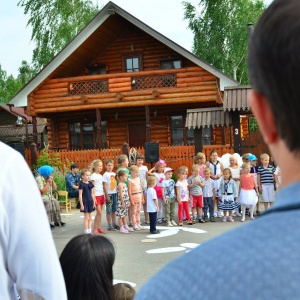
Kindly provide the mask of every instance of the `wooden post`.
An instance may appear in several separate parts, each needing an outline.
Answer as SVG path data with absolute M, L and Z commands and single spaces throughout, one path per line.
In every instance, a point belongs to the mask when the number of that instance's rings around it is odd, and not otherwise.
M 96 120 L 97 134 L 97 147 L 100 149 L 102 149 L 102 136 L 101 119 L 101 113 L 99 108 L 96 109 L 96 114 L 97 122 Z
M 241 138 L 240 121 L 240 115 L 239 111 L 233 111 L 232 114 L 232 120 L 233 134 L 234 148 L 234 152 L 237 153 L 242 154 L 242 142 Z
M 122 146 L 122 153 L 128 156 L 129 156 L 129 147 L 128 143 L 124 142 Z
M 35 116 L 32 117 L 33 133 L 33 143 L 37 144 L 36 145 L 38 144 L 37 131 L 37 121 Z
M 37 156 L 37 145 L 35 143 L 31 143 L 30 147 L 31 159 L 31 167 L 36 164 Z
M 198 152 L 202 152 L 203 148 L 202 135 L 202 127 L 198 128 L 197 127 L 194 131 L 194 137 L 195 151 L 196 155 Z
M 226 144 L 225 141 L 225 125 L 223 125 L 221 129 L 221 134 L 222 144 L 225 145 Z
M 145 107 L 146 123 L 146 142 L 151 142 L 151 132 L 150 115 L 149 107 L 147 104 Z

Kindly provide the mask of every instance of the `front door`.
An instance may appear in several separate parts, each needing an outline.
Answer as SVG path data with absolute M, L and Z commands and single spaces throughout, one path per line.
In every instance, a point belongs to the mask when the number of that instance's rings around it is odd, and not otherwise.
M 144 145 L 146 141 L 146 126 L 145 122 L 142 122 L 138 123 L 134 123 L 128 124 L 129 134 L 129 147 L 144 147 Z

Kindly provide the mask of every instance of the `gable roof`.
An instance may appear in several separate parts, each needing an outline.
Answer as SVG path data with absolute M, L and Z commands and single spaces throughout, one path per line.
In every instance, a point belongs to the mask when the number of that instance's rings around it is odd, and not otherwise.
M 32 117 L 29 116 L 25 114 L 24 108 L 18 107 L 12 107 L 10 111 L 10 109 L 8 105 L 4 103 L 0 103 L 0 109 L 2 109 L 6 111 L 17 118 L 20 114 L 21 115 L 25 118 L 26 118 L 28 122 L 32 122 Z
M 239 84 L 238 82 L 229 76 L 169 39 L 130 14 L 112 2 L 108 2 L 98 13 L 56 56 L 30 81 L 9 101 L 16 106 L 21 107 L 27 106 L 27 96 L 47 78 L 50 76 L 63 77 L 67 77 L 62 70 L 68 70 L 68 60 L 72 54 L 81 59 L 84 67 L 88 63 L 87 58 L 91 57 L 92 53 L 103 46 L 107 46 L 113 39 L 124 31 L 124 26 L 129 23 L 137 27 L 186 58 L 214 75 L 220 79 L 220 89 L 223 91 L 226 86 L 235 86 Z M 112 38 L 111 40 L 103 41 L 101 38 L 101 25 L 105 26 L 104 30 L 109 31 Z M 85 47 L 85 43 L 89 38 L 93 38 L 96 42 L 97 47 L 91 48 Z

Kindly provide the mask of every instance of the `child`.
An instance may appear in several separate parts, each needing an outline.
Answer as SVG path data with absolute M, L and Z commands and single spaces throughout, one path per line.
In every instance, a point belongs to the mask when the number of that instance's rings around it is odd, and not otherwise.
M 240 168 L 239 168 L 237 163 L 237 159 L 235 155 L 231 155 L 229 158 L 229 168 L 231 172 L 232 176 L 232 178 L 235 182 L 237 190 L 238 191 L 239 191 L 240 181 Z M 237 208 L 234 213 L 235 213 L 235 215 L 240 217 L 241 215 L 239 212 L 239 208 Z
M 203 191 L 204 211 L 204 219 L 206 223 L 208 220 L 207 210 L 209 210 L 210 220 L 210 222 L 215 222 L 214 215 L 214 201 L 216 201 L 216 197 L 215 182 L 211 177 L 211 172 L 210 168 L 206 167 L 204 170 L 204 186 Z
M 157 221 L 160 225 L 164 220 L 165 222 L 165 214 L 163 198 L 162 191 L 162 186 L 163 180 L 165 179 L 164 170 L 165 166 L 166 168 L 166 164 L 164 160 L 160 159 L 155 165 L 155 167 L 154 167 L 148 171 L 148 176 L 154 175 L 156 178 L 156 186 L 154 187 L 156 191 L 157 195 L 158 202 L 159 208 L 158 215 L 158 219 Z
M 199 175 L 203 178 L 204 178 L 204 170 L 206 167 L 205 162 L 206 164 L 206 159 L 205 154 L 201 153 L 203 152 L 198 152 L 194 159 L 194 163 L 199 165 L 200 169 L 199 171 Z
M 153 234 L 157 234 L 161 232 L 156 228 L 157 216 L 157 212 L 159 212 L 159 208 L 156 191 L 154 188 L 156 184 L 156 177 L 154 176 L 148 176 L 147 181 L 147 187 L 148 185 L 147 193 L 147 210 L 149 214 L 150 226 L 150 233 Z
M 193 223 L 195 223 L 197 219 L 197 215 L 198 213 L 198 218 L 200 223 L 205 223 L 205 221 L 203 215 L 203 202 L 202 189 L 204 186 L 204 179 L 199 175 L 200 167 L 199 165 L 193 165 L 192 168 L 192 176 L 189 177 L 187 181 L 190 195 L 191 195 L 192 201 L 192 213 Z
M 117 182 L 115 177 L 116 175 L 113 171 L 114 165 L 114 161 L 111 159 L 106 159 L 105 163 L 106 165 L 106 171 L 103 175 L 103 187 L 105 195 L 106 203 L 106 216 L 108 225 L 107 230 L 109 231 L 113 231 L 120 230 L 120 227 L 116 224 L 116 220 L 117 198 Z
M 136 293 L 134 289 L 130 284 L 126 283 L 118 283 L 114 285 L 114 300 L 133 300 L 135 296 Z
M 81 177 L 81 181 L 79 185 L 79 193 L 80 211 L 85 213 L 84 214 L 84 233 L 87 234 L 92 234 L 91 223 L 92 225 L 92 213 L 95 207 L 96 203 L 95 195 L 94 190 L 94 186 L 90 180 L 90 173 L 87 169 L 83 169 L 80 174 Z
M 275 170 L 275 178 L 276 186 L 277 194 L 280 190 L 281 186 L 281 180 L 282 182 L 281 175 L 281 170 L 279 166 L 277 166 Z
M 142 201 L 142 187 L 140 178 L 138 177 L 139 171 L 138 167 L 136 165 L 132 165 L 129 170 L 130 170 L 131 177 L 128 181 L 128 192 L 130 200 L 131 206 L 130 204 L 131 208 L 130 210 L 132 215 L 131 216 L 132 223 L 133 225 L 133 229 L 139 231 L 145 229 L 141 226 L 140 221 L 140 208 Z
M 265 153 L 264 153 L 260 155 L 262 166 L 259 166 L 258 171 L 258 181 L 259 191 L 263 193 L 262 194 L 265 210 L 267 210 L 268 206 L 269 203 L 271 207 L 274 201 L 274 174 L 275 170 L 273 166 L 269 165 L 269 155 Z
M 122 170 L 126 172 L 129 178 L 130 173 L 128 168 L 129 162 L 127 155 L 123 154 L 119 155 L 117 160 L 118 166 L 118 168 L 116 172 L 118 173 L 119 170 Z M 129 226 L 132 227 L 131 218 L 131 207 L 129 207 L 128 210 L 128 212 Z M 125 183 L 128 188 L 128 178 Z
M 136 156 L 136 164 L 139 170 L 139 175 L 138 175 L 140 179 L 142 184 L 143 194 L 143 207 L 145 220 L 145 224 L 149 224 L 149 216 L 147 212 L 147 179 L 148 167 L 144 165 L 143 166 L 144 160 L 144 155 L 143 155 L 139 153 Z
M 183 166 L 178 169 L 178 180 L 176 184 L 176 193 L 178 204 L 178 212 L 179 226 L 183 226 L 182 214 L 182 210 L 184 210 L 188 221 L 187 222 L 188 225 L 193 225 L 193 223 L 190 216 L 188 202 L 190 201 L 189 198 L 188 187 L 187 180 L 188 168 L 185 166 Z
M 175 183 L 173 179 L 172 178 L 173 172 L 174 170 L 168 167 L 166 167 L 164 171 L 165 176 L 165 180 L 163 181 L 162 190 L 163 199 L 165 206 L 165 215 L 167 223 L 167 226 L 170 227 L 177 226 L 177 225 L 175 221 Z
M 207 162 L 207 168 L 208 166 L 211 170 L 211 177 L 215 182 L 215 188 L 217 193 L 218 193 L 220 182 L 220 178 L 222 177 L 223 173 L 224 166 L 223 166 L 222 162 L 218 160 L 218 155 L 217 150 L 212 150 L 210 153 L 210 160 L 211 161 Z M 221 213 L 223 212 L 218 210 L 216 216 L 218 217 L 222 217 L 223 213 Z
M 234 222 L 233 218 L 232 217 L 232 211 L 239 207 L 240 205 L 237 201 L 238 193 L 235 182 L 232 178 L 231 172 L 229 168 L 225 168 L 223 172 L 223 177 L 220 182 L 220 186 L 219 190 L 217 194 L 219 198 L 218 208 L 223 211 L 224 215 L 223 220 L 223 222 L 226 222 L 227 216 L 226 217 L 227 211 L 229 211 L 229 215 L 228 219 L 230 222 Z
M 239 203 L 241 204 L 242 208 L 242 217 L 241 222 L 245 222 L 245 218 L 246 206 L 250 206 L 250 216 L 251 220 L 255 219 L 253 215 L 254 208 L 258 200 L 258 190 L 256 182 L 253 174 L 250 174 L 250 163 L 245 162 L 242 166 L 243 172 L 242 176 L 241 174 L 241 179 L 239 195 Z
M 255 155 L 253 154 L 249 154 L 248 159 L 248 160 L 250 163 L 250 174 L 252 174 L 254 175 L 254 179 L 256 183 L 256 185 L 258 185 L 257 176 L 258 168 L 257 163 L 257 159 Z M 256 214 L 259 215 L 260 215 L 260 209 L 259 211 L 260 205 L 259 201 L 257 201 L 256 208 Z
M 93 172 L 90 178 L 94 186 L 95 195 L 96 203 L 96 215 L 94 221 L 94 226 L 93 233 L 96 234 L 102 233 L 104 234 L 108 233 L 105 230 L 101 228 L 101 224 L 102 208 L 104 204 L 103 178 L 101 174 L 100 173 L 102 170 L 102 161 L 99 159 L 95 159 L 91 164 L 91 171 Z
M 119 170 L 116 175 L 116 178 L 118 182 L 117 191 L 118 197 L 116 214 L 119 219 L 118 220 L 120 229 L 120 233 L 128 233 L 134 231 L 133 229 L 128 226 L 126 221 L 126 217 L 128 213 L 128 209 L 130 205 L 128 191 L 126 183 L 128 177 L 127 172 L 123 171 L 124 170 Z

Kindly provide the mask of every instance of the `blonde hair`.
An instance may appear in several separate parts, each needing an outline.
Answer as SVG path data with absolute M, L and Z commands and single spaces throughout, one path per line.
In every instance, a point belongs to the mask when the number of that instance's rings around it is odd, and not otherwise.
M 102 163 L 103 165 L 102 160 L 98 159 L 94 160 L 93 160 L 90 166 L 90 172 L 94 172 L 96 167 L 97 166 L 101 164 L 102 166 Z
M 266 158 L 270 158 L 268 154 L 266 153 L 264 153 L 260 155 L 260 158 L 261 160 Z
M 178 171 L 178 174 L 183 174 L 188 173 L 188 167 L 184 166 L 182 166 L 178 169 L 177 173 Z
M 234 155 L 231 155 L 229 158 L 229 162 L 231 158 L 233 158 L 235 162 L 235 165 L 238 165 L 238 160 L 236 156 L 237 155 L 232 154 Z
M 106 166 L 110 163 L 112 163 L 114 166 L 114 160 L 109 158 L 105 160 L 105 164 Z
M 131 165 L 133 166 L 130 166 L 129 170 L 130 172 L 134 171 L 138 172 L 139 170 L 139 168 L 135 165 Z
M 195 163 L 192 167 L 192 171 L 196 171 L 199 172 L 200 170 L 200 166 L 196 164 Z
M 148 176 L 147 179 L 147 183 L 148 187 L 151 187 L 155 185 L 156 183 L 156 177 L 154 176 Z
M 206 158 L 205 154 L 201 152 L 198 152 L 194 158 L 194 163 L 197 164 L 199 163 L 197 162 L 201 159 Z
M 211 169 L 208 167 L 207 166 L 204 170 L 204 174 L 207 173 L 211 173 Z
M 250 153 L 246 153 L 242 155 L 242 159 L 244 159 L 248 160 L 249 154 Z
M 114 285 L 114 299 L 117 300 L 130 300 L 134 299 L 136 293 L 134 289 L 130 284 L 124 283 L 119 283 Z
M 117 160 L 118 166 L 120 167 L 123 162 L 127 160 L 125 159 L 129 160 L 128 159 L 127 155 L 123 154 L 119 155 L 119 156 Z
M 115 177 L 118 182 L 120 178 L 128 174 L 127 173 L 127 172 L 123 170 L 119 170 L 115 176 Z
M 242 169 L 245 169 L 247 165 L 248 166 L 250 167 L 250 162 L 244 162 L 242 165 Z

